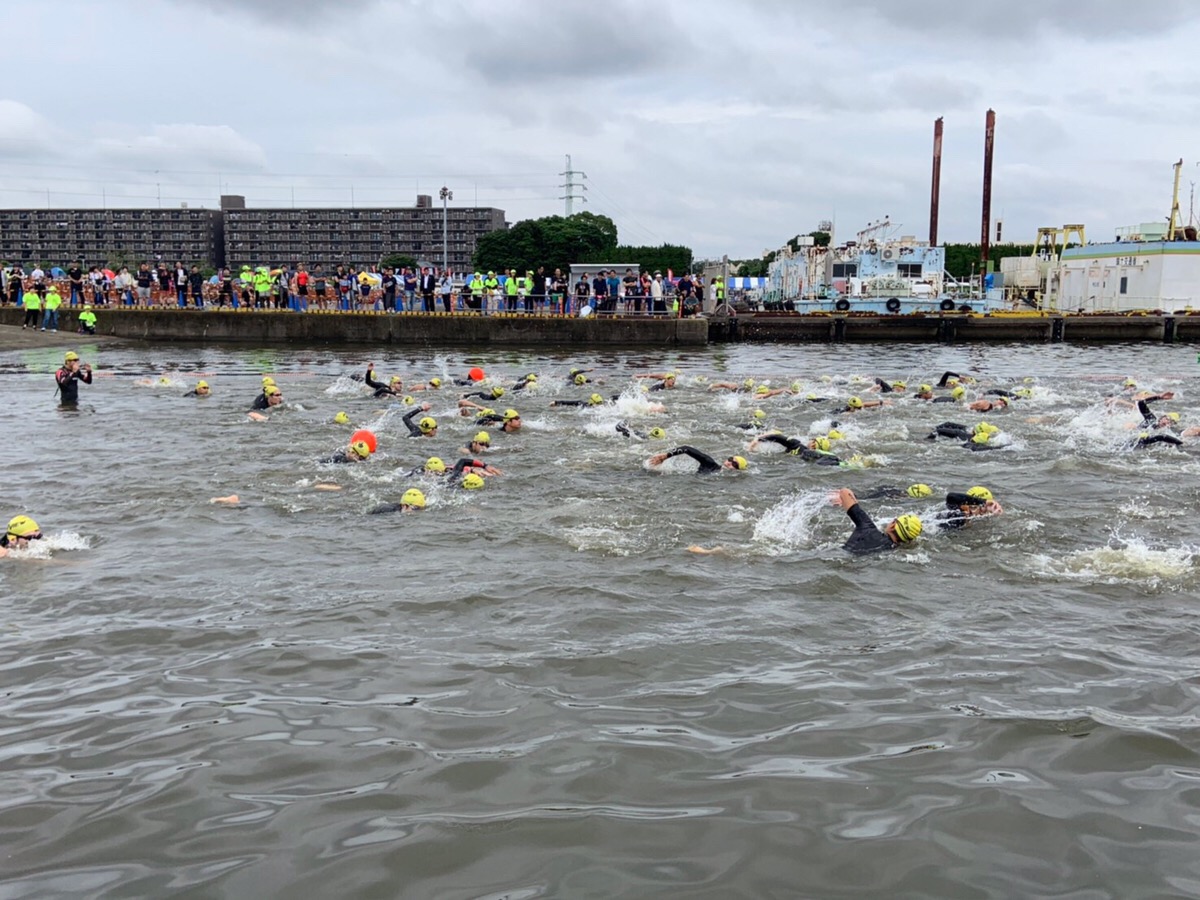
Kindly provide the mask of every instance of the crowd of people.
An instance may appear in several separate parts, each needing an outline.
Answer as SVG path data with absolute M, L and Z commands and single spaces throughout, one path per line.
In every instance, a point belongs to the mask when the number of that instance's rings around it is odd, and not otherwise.
M 574 277 L 558 269 L 457 272 L 426 267 L 358 267 L 342 264 L 327 272 L 321 265 L 224 268 L 207 278 L 198 266 L 177 261 L 174 265 L 144 263 L 132 270 L 125 265 L 115 269 L 72 263 L 67 269 L 36 266 L 28 272 L 18 265 L 0 267 L 0 301 L 41 316 L 54 303 L 75 307 L 111 307 L 197 309 L 236 309 L 404 313 L 423 312 L 494 314 L 680 316 L 697 315 L 706 299 L 717 305 L 725 300 L 725 285 L 719 276 L 708 282 L 699 275 L 627 270 L 621 276 L 614 270 L 591 272 Z

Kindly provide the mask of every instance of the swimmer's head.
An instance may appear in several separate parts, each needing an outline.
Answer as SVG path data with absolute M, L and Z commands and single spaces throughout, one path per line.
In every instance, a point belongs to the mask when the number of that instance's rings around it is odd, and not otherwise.
M 28 540 L 40 539 L 42 535 L 39 527 L 33 519 L 24 515 L 18 515 L 9 521 L 6 532 L 7 537 Z
M 422 491 L 416 488 L 410 488 L 405 491 L 401 499 L 401 506 L 413 509 L 423 509 L 426 505 L 426 498 Z
M 166 376 L 161 376 L 157 382 L 161 385 L 168 385 L 171 383 L 169 378 Z
M 604 403 L 604 399 L 601 395 L 597 393 L 593 393 L 588 400 L 588 404 L 593 406 L 600 405 Z
M 665 439 L 666 433 L 664 429 L 660 427 L 654 427 L 649 432 L 649 438 L 656 440 L 660 440 Z
M 197 382 L 195 390 L 198 395 L 208 395 L 210 392 L 210 388 L 207 382 L 203 380 Z
M 975 434 L 971 439 L 974 444 L 987 444 L 989 441 L 991 436 L 986 430 Z
M 1033 395 L 1033 390 L 1026 388 L 1021 388 L 1013 392 L 1015 396 L 1024 399 L 1030 399 Z
M 746 470 L 748 467 L 748 461 L 742 456 L 735 455 L 728 457 L 725 461 L 725 466 L 740 471 Z
M 486 431 L 481 431 L 476 434 L 472 440 L 472 443 L 484 446 L 490 446 L 490 434 Z
M 928 497 L 932 495 L 932 489 L 929 485 L 922 483 L 916 483 L 909 486 L 906 490 L 907 495 L 912 498 L 917 499 Z
M 751 390 L 755 388 L 755 383 L 753 378 L 746 378 L 743 383 L 743 388 L 746 390 Z
M 907 387 L 906 382 L 901 381 L 891 382 L 891 386 L 894 391 L 906 391 Z
M 845 439 L 845 435 L 840 431 L 832 427 L 827 434 L 827 436 L 830 441 L 837 440 L 841 440 Z
M 813 392 L 809 392 L 806 396 L 807 401 L 815 401 L 819 399 L 817 394 Z
M 758 385 L 755 389 L 756 395 L 766 395 L 771 391 L 767 385 Z
M 1128 388 L 1137 388 L 1137 382 L 1131 378 L 1127 378 L 1123 383 L 1123 387 Z
M 261 380 L 263 387 L 274 386 L 276 383 L 272 377 L 268 376 L 263 376 Z
M 910 514 L 905 514 L 896 518 L 892 524 L 895 535 L 901 543 L 907 543 L 913 541 L 922 533 L 923 527 L 921 520 L 917 516 Z
M 987 502 L 993 500 L 993 494 L 988 488 L 981 486 L 973 486 L 966 492 L 968 496 Z
M 462 488 L 469 490 L 477 490 L 483 488 L 485 484 L 485 478 L 473 472 L 465 475 L 462 481 Z
M 829 452 L 831 445 L 830 440 L 826 437 L 817 437 L 809 442 L 809 449 L 824 452 Z
M 520 413 L 514 409 L 510 408 L 505 410 L 503 416 L 504 422 L 510 422 L 521 418 Z
M 389 384 L 393 387 L 398 386 L 402 384 L 402 380 L 400 376 L 394 375 L 390 379 Z
M 1170 412 L 1165 414 L 1165 418 L 1169 420 L 1173 423 L 1178 423 L 1181 419 L 1181 415 L 1177 412 Z
M 350 420 L 347 414 L 343 411 L 339 411 L 335 416 L 333 420 L 336 424 L 343 425 L 349 424 Z
M 928 393 L 932 392 L 932 385 L 925 383 L 920 384 L 918 389 L 920 393 Z
M 491 389 L 490 394 L 493 399 L 497 399 L 503 396 L 505 392 L 504 387 L 496 386 Z
M 848 399 L 847 405 L 849 409 L 862 409 L 864 405 L 862 399 L 856 396 L 853 396 Z
M 351 453 L 361 459 L 367 459 L 371 454 L 370 446 L 366 441 L 360 440 L 351 443 L 349 448 Z
M 957 400 L 962 398 L 965 394 L 965 389 L 960 385 L 955 387 L 951 392 L 951 397 Z
M 72 351 L 67 351 L 64 357 L 64 363 L 69 363 L 79 361 L 80 358 L 76 352 Z
M 997 397 L 995 401 L 997 403 L 1002 407 L 1007 408 L 1009 402 L 1007 398 L 1003 397 Z
M 574 375 L 574 383 L 578 385 L 582 385 L 588 382 L 587 376 L 584 373 L 580 372 Z
M 752 414 L 753 418 L 758 421 L 764 420 L 766 418 L 766 414 L 764 410 L 760 409 L 755 409 Z
M 439 377 L 435 377 L 430 379 L 429 386 L 433 388 L 440 388 L 442 382 Z
M 440 458 L 435 456 L 427 459 L 424 468 L 425 472 L 432 474 L 442 474 L 447 470 L 444 461 Z
M 427 416 L 421 418 L 418 423 L 418 427 L 421 433 L 425 435 L 431 435 L 435 433 L 438 427 L 436 420 L 432 417 Z
M 416 401 L 412 395 L 406 395 L 401 399 L 401 403 L 408 406 L 415 405 Z

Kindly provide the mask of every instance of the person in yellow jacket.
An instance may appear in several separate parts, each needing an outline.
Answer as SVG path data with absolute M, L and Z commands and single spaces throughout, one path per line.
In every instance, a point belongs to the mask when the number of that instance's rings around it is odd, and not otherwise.
M 533 278 L 534 274 L 532 270 L 526 270 L 525 275 L 518 279 L 518 295 L 521 299 L 525 312 L 531 314 L 533 311 Z
M 470 295 L 469 308 L 473 310 L 479 311 L 483 309 L 483 304 L 485 288 L 483 279 L 479 272 L 475 272 L 472 279 L 469 283 L 467 288 Z
M 39 316 L 42 306 L 42 300 L 39 294 L 32 290 L 24 293 L 23 302 L 25 313 L 22 329 L 32 324 L 36 331 L 38 324 Z
M 483 282 L 484 287 L 487 298 L 486 306 L 488 310 L 495 311 L 499 309 L 499 302 L 501 285 L 494 271 L 489 271 Z
M 506 299 L 506 310 L 509 312 L 515 312 L 517 307 L 518 299 L 518 281 L 515 270 L 511 269 L 506 272 L 506 279 L 504 285 L 504 291 Z
M 272 280 L 269 271 L 266 267 L 260 267 L 254 273 L 253 280 L 256 308 L 264 308 L 268 306 L 272 289 Z
M 58 332 L 58 310 L 64 300 L 52 284 L 44 299 L 44 313 L 41 330 L 48 331 Z

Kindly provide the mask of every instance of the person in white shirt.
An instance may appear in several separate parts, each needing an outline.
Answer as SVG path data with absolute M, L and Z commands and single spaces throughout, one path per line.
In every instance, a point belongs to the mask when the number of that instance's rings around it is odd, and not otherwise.
M 661 272 L 656 272 L 650 286 L 650 293 L 652 301 L 652 312 L 655 314 L 666 314 L 666 307 L 664 297 L 663 277 Z

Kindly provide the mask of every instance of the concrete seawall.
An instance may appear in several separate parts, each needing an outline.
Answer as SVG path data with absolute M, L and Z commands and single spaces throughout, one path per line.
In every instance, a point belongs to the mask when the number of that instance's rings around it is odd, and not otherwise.
M 419 346 L 487 345 L 510 346 L 563 345 L 604 346 L 702 346 L 708 343 L 708 321 L 701 319 L 542 318 L 519 315 L 474 316 L 454 314 L 296 313 L 281 311 L 156 310 L 97 308 L 97 335 L 165 342 L 186 342 L 317 345 L 331 344 L 385 344 Z M 64 308 L 59 310 L 60 332 L 75 332 L 78 326 L 77 311 Z M 0 310 L 0 324 L 21 326 L 23 310 L 4 308 Z
M 97 309 L 97 336 L 164 342 L 321 345 L 378 344 L 405 346 L 641 346 L 656 347 L 703 346 L 711 342 L 865 343 L 874 342 L 940 343 L 1031 343 L 1200 342 L 1200 315 L 1010 315 L 976 316 L 956 313 L 906 316 L 834 315 L 744 315 L 730 318 L 690 319 L 532 317 L 513 315 L 339 313 L 266 311 L 108 309 Z M 78 327 L 77 311 L 60 308 L 60 333 L 73 333 Z M 0 308 L 0 325 L 21 326 L 22 309 Z

